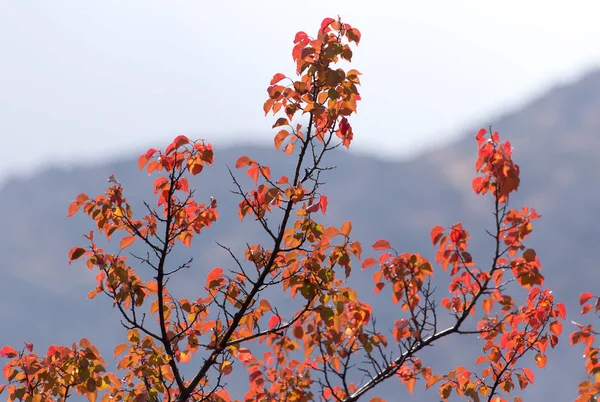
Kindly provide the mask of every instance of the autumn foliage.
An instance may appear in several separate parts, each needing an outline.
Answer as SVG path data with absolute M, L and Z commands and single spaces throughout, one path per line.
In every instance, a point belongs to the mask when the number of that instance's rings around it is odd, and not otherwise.
M 419 254 L 397 251 L 389 240 L 379 239 L 367 251 L 353 238 L 351 221 L 327 227 L 318 222 L 329 206 L 322 179 L 327 173 L 327 154 L 337 147 L 350 147 L 355 135 L 350 121 L 359 101 L 360 72 L 338 67 L 340 61 L 350 62 L 361 32 L 338 19 L 326 18 L 314 38 L 303 32 L 296 34 L 292 53 L 297 75 L 274 74 L 263 111 L 274 116 L 274 147 L 289 156 L 291 172 L 272 172 L 270 167 L 248 156 L 240 156 L 235 167 L 252 179 L 254 187 L 245 189 L 232 171 L 240 220 L 252 219 L 270 239 L 266 245 L 249 242 L 240 255 L 223 245 L 232 257 L 230 266 L 198 274 L 198 293 L 195 299 L 179 297 L 166 285 L 192 262 L 175 267 L 168 257 L 178 242 L 192 248 L 199 232 L 208 232 L 219 217 L 217 200 L 195 192 L 187 181 L 213 164 L 214 156 L 211 144 L 179 136 L 163 150 L 151 149 L 139 157 L 139 168 L 154 177 L 154 199 L 143 216 L 128 203 L 125 189 L 113 176 L 105 193 L 92 198 L 82 193 L 69 207 L 68 216 L 83 212 L 93 220 L 95 229 L 85 235 L 86 243 L 69 250 L 69 261 L 84 260 L 87 267 L 98 274 L 88 297 L 104 296 L 120 311 L 125 328 L 122 342 L 114 348 L 115 372 L 85 337 L 71 346 L 52 346 L 40 356 L 28 342 L 21 351 L 5 345 L 0 354 L 6 360 L 3 371 L 7 383 L 0 388 L 9 400 L 38 401 L 65 400 L 72 395 L 82 395 L 91 400 L 227 402 L 236 398 L 246 401 L 355 401 L 367 394 L 372 402 L 382 401 L 376 387 L 385 380 L 402 382 L 410 391 L 433 387 L 444 402 L 453 394 L 475 401 L 520 401 L 514 394 L 535 382 L 532 366 L 545 367 L 547 349 L 555 347 L 561 335 L 565 309 L 545 287 L 537 252 L 525 244 L 539 215 L 533 207 L 509 208 L 509 198 L 520 186 L 518 165 L 513 162 L 510 142 L 501 142 L 498 133 L 482 129 L 476 136 L 478 151 L 472 190 L 493 200 L 494 225 L 489 232 L 494 255 L 478 264 L 469 250 L 470 232 L 460 223 L 432 228 L 430 238 L 436 251 L 434 264 Z M 481 356 L 447 372 L 435 372 L 420 355 L 444 337 L 469 337 L 480 344 Z M 585 343 L 590 376 L 600 371 L 593 327 L 582 325 L 570 340 Z M 348 283 L 349 276 L 371 279 L 377 303 L 369 306 Z M 434 274 L 448 279 L 450 285 L 438 302 L 430 285 Z M 374 324 L 378 309 L 397 310 L 397 319 L 387 327 Z M 235 396 L 226 381 L 232 372 L 245 377 L 242 394 Z M 296 310 L 289 313 L 263 295 L 276 292 Z M 597 381 L 581 383 L 582 401 L 600 389 Z M 599 310 L 598 299 L 586 294 L 581 298 L 585 311 Z M 98 233 L 109 239 L 118 236 L 110 252 L 97 245 Z M 148 253 L 129 259 L 125 250 L 135 242 Z M 149 280 L 141 273 L 153 272 Z

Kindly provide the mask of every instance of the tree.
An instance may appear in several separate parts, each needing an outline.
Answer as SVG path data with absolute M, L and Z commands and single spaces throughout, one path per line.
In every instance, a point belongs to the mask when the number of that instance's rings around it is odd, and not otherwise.
M 519 167 L 513 161 L 510 142 L 500 142 L 498 133 L 481 129 L 476 137 L 479 149 L 473 191 L 492 198 L 495 226 L 489 233 L 495 247 L 489 267 L 477 265 L 468 249 L 470 234 L 459 222 L 447 228 L 438 225 L 430 231 L 440 275 L 449 277 L 449 296 L 436 303 L 431 282 L 435 266 L 419 254 L 398 251 L 384 238 L 373 243 L 374 257 L 365 257 L 360 243 L 351 239 L 352 222 L 326 228 L 316 220 L 329 208 L 322 178 L 327 172 L 326 157 L 334 148 L 350 147 L 354 134 L 349 118 L 357 111 L 359 71 L 339 68 L 336 63 L 353 59 L 351 45 L 360 43 L 361 32 L 338 19 L 324 19 L 315 38 L 301 31 L 295 35 L 293 53 L 297 78 L 274 74 L 263 111 L 276 115 L 274 145 L 293 161 L 290 174 L 273 175 L 269 166 L 242 155 L 235 168 L 244 170 L 255 186 L 247 190 L 231 171 L 239 202 L 239 219 L 253 219 L 269 239 L 268 244 L 247 244 L 242 257 L 226 245 L 220 245 L 231 255 L 231 267 L 211 269 L 196 299 L 181 298 L 166 285 L 193 261 L 173 267 L 170 255 L 178 242 L 190 248 L 196 235 L 207 230 L 219 218 L 216 198 L 199 202 L 187 179 L 214 163 L 211 144 L 179 136 L 163 150 L 150 149 L 139 158 L 139 168 L 157 176 L 153 184 L 158 207 L 146 204 L 147 214 L 137 219 L 121 185 L 113 176 L 106 192 L 93 198 L 81 193 L 69 207 L 69 217 L 81 210 L 93 219 L 97 230 L 109 239 L 121 234 L 117 253 L 109 253 L 97 245 L 94 230 L 85 235 L 88 245 L 71 248 L 68 260 L 85 259 L 88 269 L 97 271 L 97 284 L 88 297 L 106 295 L 120 312 L 127 331 L 124 343 L 115 346 L 116 372 L 107 371 L 105 360 L 86 338 L 69 346 L 51 346 L 44 356 L 38 356 L 28 342 L 20 352 L 7 345 L 0 350 L 1 357 L 8 359 L 3 373 L 8 382 L 0 388 L 13 400 L 42 401 L 65 400 L 72 394 L 103 400 L 228 401 L 233 398 L 225 380 L 242 366 L 249 379 L 244 401 L 356 401 L 370 392 L 371 402 L 382 401 L 376 394 L 378 384 L 394 376 L 413 392 L 418 379 L 427 387 L 438 386 L 441 399 L 447 400 L 453 392 L 474 401 L 502 401 L 535 381 L 527 362 L 545 367 L 547 346 L 556 346 L 566 311 L 542 285 L 541 264 L 534 250 L 523 244 L 532 231 L 532 222 L 540 217 L 533 208 L 509 209 L 509 196 L 519 188 Z M 451 336 L 469 336 L 480 341 L 483 351 L 470 370 L 462 366 L 438 374 L 420 359 L 423 350 Z M 371 275 L 379 301 L 374 307 L 361 300 L 348 282 L 350 275 Z M 400 318 L 382 330 L 374 317 L 383 308 L 397 309 Z M 137 241 L 148 251 L 145 256 L 134 255 L 136 269 L 122 252 Z M 296 311 L 285 311 L 273 302 L 273 295 L 286 300 Z M 309 118 L 306 127 L 296 121 L 300 114 Z M 452 322 L 441 329 L 442 314 Z
M 585 369 L 589 379 L 581 382 L 578 387 L 579 396 L 575 402 L 593 402 L 597 401 L 600 394 L 600 379 L 598 375 L 600 372 L 599 347 L 594 345 L 595 338 L 599 333 L 592 324 L 584 325 L 572 321 L 572 324 L 578 327 L 578 330 L 572 332 L 570 336 L 570 341 L 573 346 L 579 343 L 585 344 L 584 356 L 585 360 Z M 581 314 L 586 315 L 593 311 L 597 314 L 600 312 L 600 298 L 589 292 L 580 294 Z

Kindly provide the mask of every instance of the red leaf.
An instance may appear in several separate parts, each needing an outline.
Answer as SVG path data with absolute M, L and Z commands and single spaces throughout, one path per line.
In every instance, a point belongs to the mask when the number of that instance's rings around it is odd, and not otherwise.
M 523 372 L 527 378 L 530 383 L 533 384 L 534 384 L 534 375 L 532 370 L 528 368 L 522 368 Z
M 459 228 L 454 228 L 451 230 L 450 237 L 451 241 L 455 243 L 458 243 L 461 239 L 463 236 L 463 230 Z
M 157 150 L 153 148 L 152 148 L 148 149 L 148 150 L 145 155 L 146 158 L 149 159 L 157 152 Z
M 126 236 L 121 240 L 120 245 L 121 249 L 123 249 L 127 247 L 137 240 L 138 239 L 134 236 Z
M 321 210 L 325 216 L 327 208 L 328 204 L 328 200 L 326 196 L 320 196 L 319 205 L 320 203 Z
M 323 30 L 333 22 L 336 21 L 332 18 L 326 18 L 322 21 L 321 26 L 321 31 Z
M 390 243 L 386 240 L 385 240 L 382 239 L 377 241 L 372 245 L 373 249 L 378 250 L 383 250 L 390 249 L 391 247 Z
M 307 39 L 307 35 L 305 32 L 301 31 L 300 31 L 298 32 L 297 32 L 294 39 L 294 43 L 298 43 Z
M 314 202 L 306 208 L 306 212 L 311 213 L 317 212 L 319 209 L 319 203 L 315 202 Z
M 165 152 L 166 156 L 180 147 L 184 145 L 189 144 L 189 140 L 186 136 L 182 135 L 178 135 L 174 140 L 167 148 Z
M 237 161 L 236 164 L 236 168 L 240 168 L 246 166 L 252 162 L 252 161 L 249 157 L 245 156 L 241 156 Z
M 586 293 L 581 294 L 580 299 L 580 305 L 582 305 L 584 304 L 590 299 L 595 296 L 590 292 L 586 292 Z
M 286 78 L 285 75 L 281 73 L 276 73 L 278 74 L 275 74 L 270 82 L 270 85 L 273 85 L 285 78 Z
M 5 358 L 3 357 L 13 358 L 17 356 L 18 355 L 15 349 L 9 346 L 5 346 L 1 349 L 0 350 L 0 357 Z
M 47 352 L 47 357 L 49 357 L 55 354 L 56 353 L 60 350 L 58 346 L 54 345 L 50 345 Z
M 269 329 L 272 329 L 277 326 L 280 325 L 281 321 L 281 319 L 279 316 L 275 315 L 273 316 L 272 316 L 268 323 Z
M 188 138 L 184 135 L 178 135 L 173 142 L 174 146 L 175 144 L 175 149 L 187 144 L 190 142 Z
M 29 342 L 26 342 L 24 341 L 25 346 L 29 352 L 33 352 L 34 344 Z
M 476 140 L 480 141 L 480 140 L 484 138 L 487 132 L 486 129 L 482 128 L 478 131 L 478 132 L 476 136 Z

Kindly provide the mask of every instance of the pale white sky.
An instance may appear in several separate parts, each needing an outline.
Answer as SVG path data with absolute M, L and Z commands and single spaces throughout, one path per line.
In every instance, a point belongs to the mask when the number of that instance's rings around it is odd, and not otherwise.
M 301 29 L 313 35 L 324 17 L 341 15 L 345 21 L 360 29 L 364 38 L 355 53 L 353 67 L 363 72 L 359 113 L 353 120 L 356 149 L 391 157 L 402 157 L 444 140 L 473 124 L 487 124 L 494 115 L 516 107 L 557 83 L 572 80 L 600 64 L 599 1 L 507 0 L 500 2 L 430 0 L 421 2 L 400 0 L 205 1 L 195 0 L 0 0 L 0 181 L 9 174 L 32 171 L 50 163 L 69 164 L 144 151 L 150 145 L 164 145 L 178 133 L 222 144 L 237 138 L 273 143 L 272 117 L 265 118 L 262 111 L 269 79 L 277 72 L 291 74 L 294 70 L 291 54 L 294 34 Z

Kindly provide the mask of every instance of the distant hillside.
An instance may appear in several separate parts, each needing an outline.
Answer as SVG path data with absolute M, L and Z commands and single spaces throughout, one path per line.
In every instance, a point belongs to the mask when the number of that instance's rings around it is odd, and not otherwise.
M 136 157 L 103 166 L 48 170 L 28 179 L 8 180 L 0 192 L 0 253 L 3 257 L 0 275 L 0 319 L 3 323 L 0 344 L 20 344 L 23 339 L 32 340 L 44 348 L 49 343 L 69 343 L 87 334 L 110 359 L 111 347 L 122 335 L 116 313 L 104 299 L 85 301 L 95 276 L 80 264 L 67 265 L 67 252 L 73 245 L 84 244 L 81 234 L 92 229 L 91 222 L 82 216 L 66 219 L 68 205 L 80 191 L 93 195 L 104 192 L 108 175 L 115 173 L 124 186 L 129 199 L 138 203 L 151 197 L 150 178 L 137 170 Z M 522 188 L 512 202 L 514 206 L 532 205 L 542 214 L 529 244 L 536 248 L 543 264 L 548 285 L 558 298 L 567 302 L 569 314 L 578 312 L 578 294 L 585 290 L 595 291 L 600 281 L 600 273 L 596 251 L 600 242 L 600 187 L 600 71 L 595 71 L 575 83 L 556 88 L 517 111 L 490 122 L 482 121 L 482 127 L 490 125 L 514 145 L 516 159 L 522 170 Z M 476 155 L 475 133 L 479 127 L 474 127 L 456 142 L 404 162 L 388 162 L 338 151 L 328 161 L 338 168 L 324 176 L 330 203 L 325 222 L 338 224 L 352 219 L 354 237 L 367 246 L 380 237 L 389 239 L 398 250 L 417 252 L 433 257 L 429 236 L 430 227 L 463 221 L 472 234 L 475 254 L 485 261 L 490 244 L 483 230 L 491 224 L 489 200 L 474 197 L 470 186 Z M 193 183 L 200 198 L 216 197 L 219 201 L 220 218 L 216 225 L 197 238 L 186 255 L 195 255 L 197 269 L 202 272 L 217 265 L 226 266 L 231 261 L 213 242 L 217 240 L 240 250 L 248 239 L 256 239 L 259 233 L 251 221 L 240 224 L 236 211 L 237 199 L 229 192 L 233 187 L 225 165 L 234 166 L 237 157 L 244 154 L 270 165 L 273 172 L 287 172 L 286 156 L 269 148 L 217 148 L 215 166 L 208 169 Z M 556 353 L 552 352 L 546 370 L 536 370 L 536 385 L 523 395 L 527 401 L 545 400 L 564 401 L 573 400 L 582 374 L 581 351 L 570 349 L 566 335 Z M 471 364 L 463 358 L 477 352 L 458 340 L 431 350 L 427 357 L 441 364 Z M 202 284 L 202 275 L 189 270 L 184 281 L 177 285 L 182 292 L 192 292 Z M 356 284 L 365 295 L 372 290 L 371 272 L 357 273 Z M 384 392 L 397 395 L 397 383 L 391 379 Z M 413 398 L 408 400 L 436 400 L 435 393 L 428 393 L 428 399 Z M 386 306 L 384 316 L 394 317 Z M 572 329 L 566 322 L 565 334 Z

